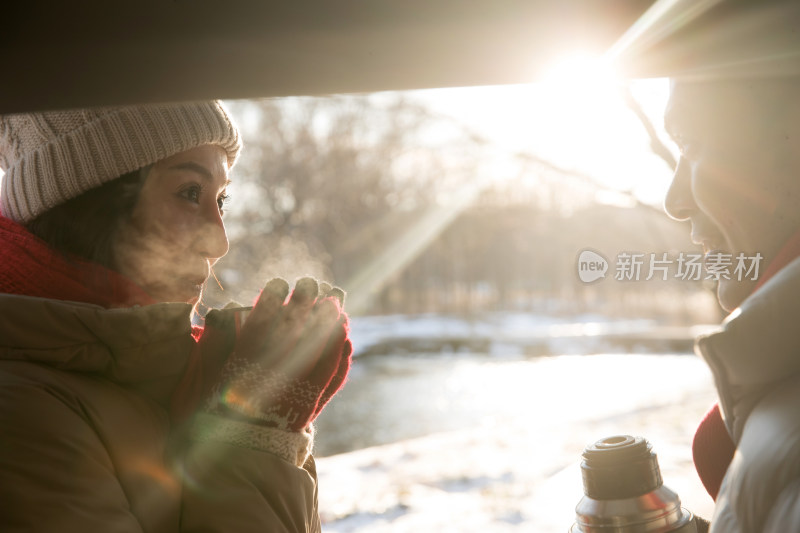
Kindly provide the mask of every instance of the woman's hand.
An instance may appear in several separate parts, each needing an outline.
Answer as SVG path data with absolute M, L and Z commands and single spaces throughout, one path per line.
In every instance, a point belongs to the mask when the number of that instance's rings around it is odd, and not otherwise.
M 212 412 L 243 419 L 259 424 L 291 431 L 301 431 L 313 421 L 332 397 L 343 386 L 351 364 L 352 345 L 348 337 L 348 318 L 341 308 L 345 292 L 310 278 L 303 278 L 298 281 L 287 302 L 289 284 L 281 279 L 274 279 L 267 283 L 241 328 L 232 354 L 223 368 L 220 382 L 213 390 L 209 408 Z

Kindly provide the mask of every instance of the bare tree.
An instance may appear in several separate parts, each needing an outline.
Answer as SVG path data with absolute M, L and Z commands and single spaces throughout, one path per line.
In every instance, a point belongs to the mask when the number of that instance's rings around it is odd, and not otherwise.
M 437 175 L 437 152 L 419 148 L 419 138 L 431 122 L 425 109 L 399 98 L 386 98 L 377 102 L 370 95 L 322 98 L 300 98 L 239 103 L 233 110 L 245 119 L 247 148 L 236 170 L 237 177 L 231 187 L 232 200 L 226 221 L 232 241 L 231 252 L 215 269 L 226 294 L 212 289 L 207 296 L 210 304 L 232 298 L 248 300 L 259 287 L 253 285 L 274 276 L 291 277 L 306 274 L 341 282 L 397 234 L 398 219 L 404 214 L 423 208 L 433 200 L 429 179 Z

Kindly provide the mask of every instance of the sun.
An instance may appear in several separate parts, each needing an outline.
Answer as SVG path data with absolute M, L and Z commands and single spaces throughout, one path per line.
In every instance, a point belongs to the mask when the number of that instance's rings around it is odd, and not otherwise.
M 591 54 L 586 52 L 573 52 L 561 56 L 552 62 L 544 69 L 540 79 L 542 83 L 573 87 L 591 84 L 593 89 L 613 88 L 621 84 L 621 79 L 610 62 L 604 56 Z

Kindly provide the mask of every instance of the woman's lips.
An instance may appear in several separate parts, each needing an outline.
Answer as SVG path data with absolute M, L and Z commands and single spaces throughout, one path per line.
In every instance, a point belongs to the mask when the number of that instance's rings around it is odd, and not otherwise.
M 187 272 L 184 274 L 179 274 L 177 277 L 181 282 L 192 285 L 203 285 L 208 277 L 208 272 L 199 270 L 194 272 Z

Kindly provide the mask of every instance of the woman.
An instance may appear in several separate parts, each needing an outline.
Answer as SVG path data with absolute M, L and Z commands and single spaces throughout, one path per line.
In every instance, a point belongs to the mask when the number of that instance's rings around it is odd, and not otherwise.
M 0 166 L 3 170 L 0 228 L 0 531 L 68 531 L 170 532 L 185 531 L 320 531 L 312 450 L 312 421 L 344 382 L 351 362 L 346 317 L 339 306 L 343 294 L 307 278 L 299 281 L 289 297 L 289 285 L 278 279 L 267 284 L 254 309 L 234 308 L 209 313 L 204 329 L 191 327 L 190 316 L 213 264 L 229 250 L 222 215 L 230 172 L 241 147 L 238 131 L 219 102 L 204 102 L 0 116 Z
M 699 339 L 696 347 L 713 371 L 720 401 L 702 421 L 694 440 L 694 461 L 705 486 L 716 502 L 711 532 L 800 532 L 800 358 L 800 338 L 795 331 L 800 310 L 800 109 L 800 78 L 778 79 L 733 79 L 698 82 L 689 80 L 674 81 L 665 120 L 668 129 L 681 149 L 681 158 L 664 205 L 674 218 L 691 221 L 693 240 L 710 252 L 764 258 L 757 276 L 721 278 L 717 291 L 720 304 L 731 313 L 719 331 Z

